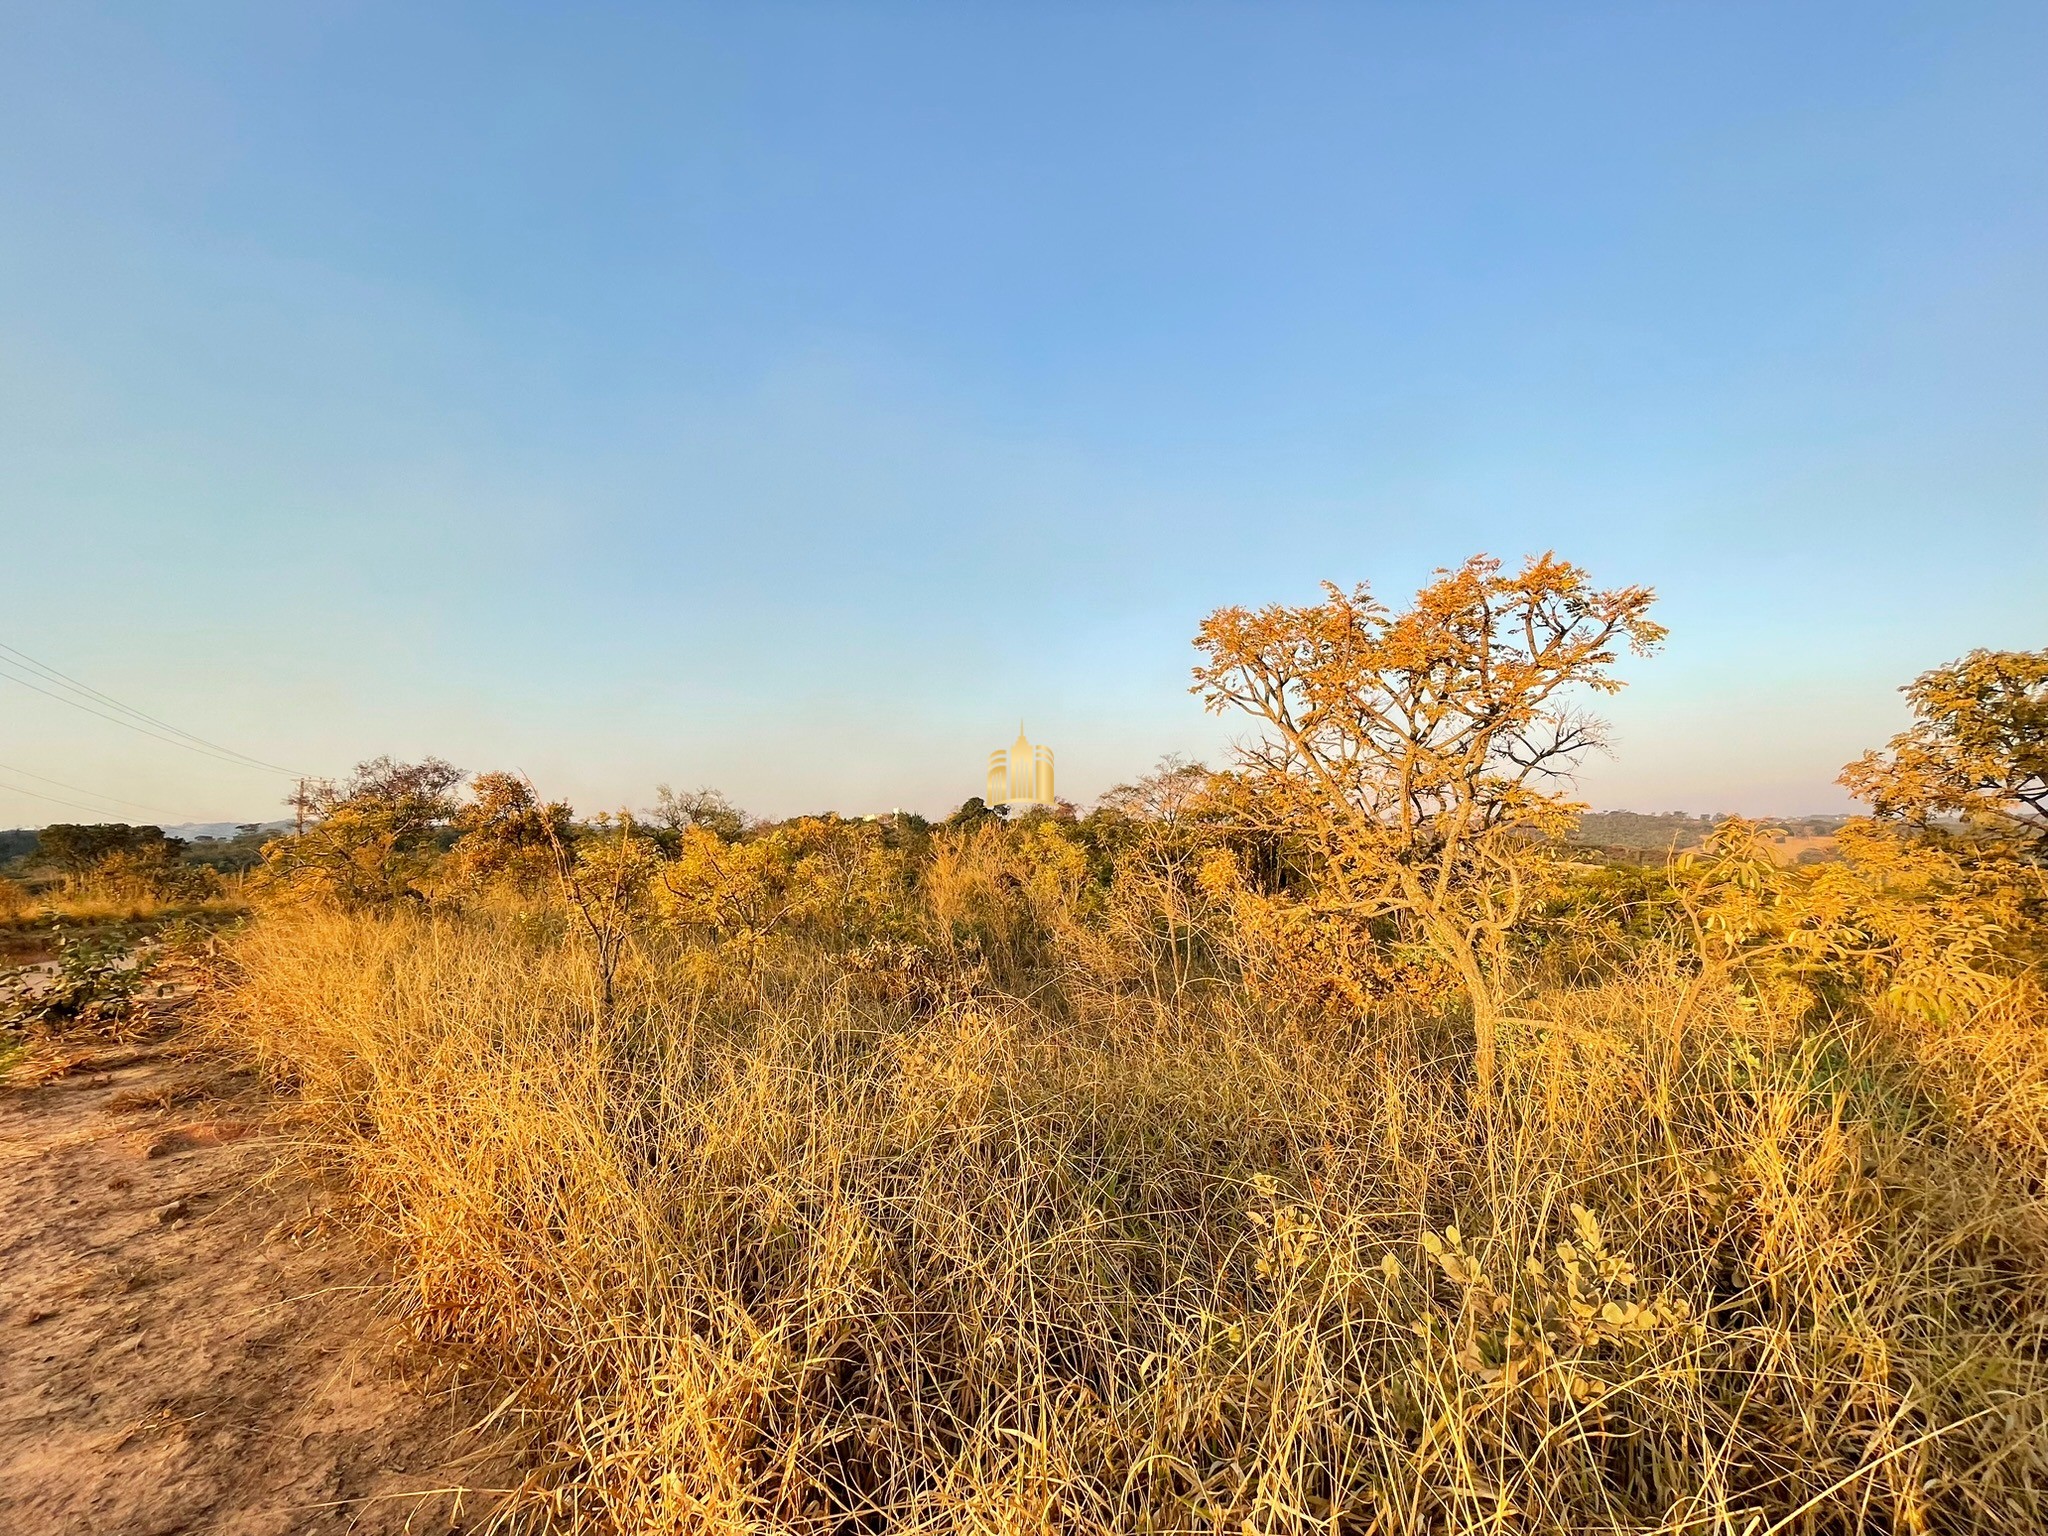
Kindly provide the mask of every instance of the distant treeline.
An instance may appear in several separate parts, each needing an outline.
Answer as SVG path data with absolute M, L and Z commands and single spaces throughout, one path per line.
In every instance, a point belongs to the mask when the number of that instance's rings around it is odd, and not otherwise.
M 1727 819 L 1729 813 L 1694 814 L 1681 812 L 1647 813 L 1624 811 L 1606 811 L 1581 814 L 1575 841 L 1589 847 L 1660 852 L 1698 847 L 1717 824 Z M 1763 819 L 1768 826 L 1794 837 L 1833 836 L 1851 817 L 1837 815 Z
M 1582 814 L 1574 841 L 1585 847 L 1658 853 L 1697 847 L 1726 815 L 1719 813 L 1601 811 Z M 274 830 L 250 823 L 226 838 L 167 839 L 179 859 L 228 873 L 246 871 L 259 863 L 263 843 L 278 834 Z M 43 852 L 44 834 L 32 829 L 0 830 L 0 873 L 29 873 L 50 860 L 37 857 Z M 61 826 L 44 829 L 63 848 L 80 841 L 80 834 L 125 845 L 131 839 L 162 837 L 160 828 L 105 823 L 90 827 Z M 1851 818 L 1843 816 L 1810 816 L 1772 819 L 1767 824 L 1793 837 L 1830 836 Z
M 68 872 L 108 853 L 160 849 L 178 861 L 230 873 L 245 872 L 260 863 L 262 844 L 277 835 L 275 830 L 256 823 L 239 826 L 232 837 L 168 838 L 157 825 L 105 824 L 58 824 L 40 829 L 0 830 L 0 875 L 13 876 Z

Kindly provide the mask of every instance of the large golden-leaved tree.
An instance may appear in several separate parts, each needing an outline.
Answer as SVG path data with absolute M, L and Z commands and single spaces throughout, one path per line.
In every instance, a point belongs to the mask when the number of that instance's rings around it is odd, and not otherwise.
M 1840 781 L 1880 817 L 1922 828 L 1942 817 L 1959 817 L 1976 830 L 2034 860 L 2048 863 L 2048 651 L 1998 651 L 1981 649 L 1925 673 L 1903 689 L 1915 716 L 1914 726 L 1894 737 L 1885 751 L 1869 753 L 1845 769 Z
M 1663 639 L 1649 587 L 1595 588 L 1580 568 L 1546 553 L 1510 573 L 1495 559 L 1479 555 L 1425 585 L 1407 610 L 1396 614 L 1361 585 L 1347 592 L 1328 583 L 1320 604 L 1219 609 L 1204 621 L 1195 642 L 1207 660 L 1195 669 L 1195 689 L 1212 711 L 1244 710 L 1265 728 L 1239 751 L 1251 815 L 1305 845 L 1315 857 L 1324 897 L 1363 922 L 1392 921 L 1406 939 L 1426 944 L 1455 969 L 1470 995 L 1476 1034 L 1475 1066 L 1482 1094 L 1493 1091 L 1506 941 L 1529 907 L 1531 870 L 1542 842 L 1565 828 L 1578 808 L 1564 797 L 1577 763 L 1602 740 L 1600 723 L 1582 710 L 1584 694 L 1612 693 L 1622 685 L 1611 673 L 1623 646 L 1645 655 Z

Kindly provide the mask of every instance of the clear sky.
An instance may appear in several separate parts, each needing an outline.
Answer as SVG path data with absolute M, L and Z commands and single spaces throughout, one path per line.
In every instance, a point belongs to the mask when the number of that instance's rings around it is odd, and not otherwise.
M 2025 4 L 1368 4 L 100 4 L 0 3 L 0 640 L 184 729 L 285 766 L 333 773 L 377 751 L 520 769 L 587 809 L 649 803 L 655 782 L 719 784 L 752 811 L 943 809 L 980 790 L 985 756 L 1024 725 L 1058 752 L 1061 791 L 1083 801 L 1171 750 L 1217 758 L 1230 733 L 1185 692 L 1194 626 L 1214 605 L 1311 598 L 1321 577 L 1404 595 L 1436 565 L 1555 548 L 1607 581 L 1655 584 L 1672 640 L 1609 708 L 1617 749 L 1582 785 L 1604 807 L 1782 812 L 1838 809 L 1837 766 L 1903 723 L 1896 685 L 1969 647 L 2048 645 L 2048 6 Z M 0 826 L 104 818 L 245 819 L 276 814 L 284 780 L 176 750 L 1 681 Z

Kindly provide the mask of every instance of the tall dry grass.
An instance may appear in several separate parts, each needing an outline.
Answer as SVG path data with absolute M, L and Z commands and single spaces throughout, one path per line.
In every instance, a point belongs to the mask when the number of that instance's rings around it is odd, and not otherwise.
M 2048 1528 L 2048 1224 L 2044 1224 L 2040 1022 L 2014 1009 L 1947 1026 L 1948 1047 L 1871 1016 L 1797 1028 L 1647 950 L 1610 982 L 1535 998 L 1504 1045 L 1502 1093 L 1482 1113 L 1463 1082 L 1471 1046 L 1453 1019 L 1286 1011 L 1171 964 L 1128 986 L 988 983 L 910 998 L 802 943 L 750 947 L 744 968 L 648 925 L 626 947 L 606 1007 L 588 946 L 560 912 L 480 908 L 460 916 L 272 912 L 237 937 L 219 1024 L 300 1092 L 312 1137 L 354 1184 L 417 1327 L 503 1381 L 502 1423 L 528 1437 L 535 1474 L 519 1507 L 565 1529 L 664 1532 L 1034 1531 L 2034 1532 Z M 963 912 L 998 883 L 968 852 L 944 892 Z
M 152 923 L 187 917 L 224 919 L 250 911 L 239 877 L 214 878 L 203 891 L 168 894 L 112 883 L 85 881 L 39 885 L 0 879 L 0 929 L 123 923 Z

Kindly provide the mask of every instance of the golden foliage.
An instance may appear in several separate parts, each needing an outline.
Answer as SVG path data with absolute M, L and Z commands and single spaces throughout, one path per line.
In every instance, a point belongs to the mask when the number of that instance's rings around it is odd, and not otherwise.
M 478 774 L 470 785 L 471 798 L 455 811 L 449 823 L 456 837 L 451 849 L 450 873 L 454 879 L 474 886 L 500 880 L 528 893 L 552 883 L 561 873 L 562 851 L 573 838 L 571 807 L 561 801 L 542 804 L 530 784 L 518 776 L 500 771 Z
M 1761 825 L 1737 818 L 1720 825 L 1701 848 L 1677 860 L 1678 885 L 1702 959 L 1710 966 L 1739 972 L 1783 1007 L 1817 1002 L 1819 987 L 1852 988 L 1870 998 L 1937 1019 L 1989 1006 L 2009 990 L 2030 988 L 2040 955 L 2024 938 L 2044 889 L 2040 871 L 2015 860 L 1967 858 L 1940 842 L 1902 835 L 1877 823 L 1852 823 L 1838 835 L 1841 859 L 1800 869 L 1779 866 Z
M 1219 609 L 1200 626 L 1195 687 L 1211 710 L 1241 709 L 1265 724 L 1270 734 L 1243 750 L 1241 812 L 1249 823 L 1292 840 L 1310 857 L 1322 907 L 1342 906 L 1355 923 L 1385 918 L 1455 969 L 1475 1011 L 1477 1074 L 1484 1092 L 1492 1083 L 1502 961 L 1510 937 L 1526 915 L 1542 870 L 1532 856 L 1541 843 L 1562 835 L 1579 809 L 1557 792 L 1582 753 L 1601 742 L 1600 724 L 1573 706 L 1573 691 L 1608 693 L 1622 686 L 1609 674 L 1622 645 L 1646 655 L 1665 635 L 1647 616 L 1654 595 L 1646 586 L 1596 590 L 1580 568 L 1545 554 L 1510 576 L 1494 558 L 1477 556 L 1422 588 L 1407 611 L 1393 614 L 1361 585 L 1348 593 L 1328 583 L 1320 605 Z
M 436 838 L 457 811 L 453 792 L 463 774 L 438 758 L 408 765 L 385 757 L 363 762 L 346 783 L 318 782 L 303 787 L 298 804 L 313 818 L 302 834 L 267 843 L 253 885 L 271 895 L 365 908 L 405 901 L 424 902 L 440 861 Z
M 75 897 L 96 897 L 117 903 L 148 903 L 166 905 L 187 905 L 206 902 L 219 896 L 224 888 L 218 872 L 208 867 L 183 863 L 154 850 L 126 850 L 108 853 L 86 871 L 65 880 L 67 893 Z
M 830 818 L 800 818 L 741 841 L 730 841 L 701 825 L 687 824 L 677 831 L 674 855 L 659 866 L 656 902 L 669 921 L 722 942 L 757 951 L 769 935 L 802 932 L 845 945 L 887 935 L 903 902 L 910 877 L 908 861 L 877 825 Z
M 1899 819 L 1923 828 L 1940 815 L 1960 816 L 1991 835 L 2012 839 L 2036 857 L 2048 856 L 2048 649 L 2029 652 L 1980 650 L 1922 675 L 1904 689 L 1917 720 L 1911 729 L 1894 737 L 1886 752 L 1871 752 L 1845 768 L 1840 781 L 1884 819 Z

